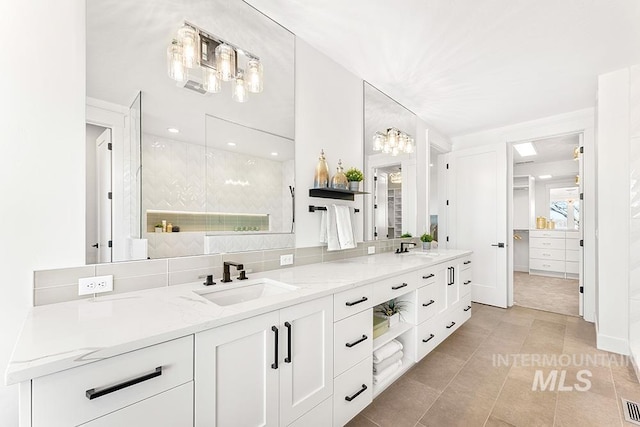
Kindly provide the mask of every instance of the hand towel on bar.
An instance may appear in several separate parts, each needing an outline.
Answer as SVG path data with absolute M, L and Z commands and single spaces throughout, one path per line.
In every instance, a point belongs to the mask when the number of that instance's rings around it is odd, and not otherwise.
M 326 231 L 326 239 L 327 247 L 327 251 L 331 251 L 340 250 L 341 246 L 339 241 L 335 210 L 330 207 L 328 207 L 326 211 L 323 211 L 323 215 L 322 219 L 325 220 L 324 226 L 321 226 L 321 233 L 324 227 Z
M 402 365 L 402 360 L 398 360 L 398 361 L 391 365 L 381 372 L 373 375 L 373 384 L 379 384 L 381 383 L 393 375 Z
M 373 373 L 379 373 L 396 362 L 402 359 L 404 355 L 403 351 L 400 350 L 395 353 L 389 357 L 378 363 L 373 363 Z
M 319 241 L 322 243 L 327 243 L 327 211 L 325 210 L 326 211 L 321 211 L 321 215 L 320 232 Z
M 350 211 L 351 210 L 348 206 L 340 205 L 332 205 L 333 209 L 335 209 L 335 219 L 340 249 L 350 249 L 356 247 Z
M 393 340 L 373 352 L 373 362 L 378 363 L 392 355 L 398 351 L 403 349 L 403 344 L 396 340 Z

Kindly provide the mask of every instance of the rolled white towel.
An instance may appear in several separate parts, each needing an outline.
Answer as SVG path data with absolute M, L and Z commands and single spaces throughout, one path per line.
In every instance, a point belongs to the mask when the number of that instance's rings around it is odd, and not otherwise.
M 382 361 L 378 363 L 374 363 L 373 366 L 373 372 L 376 373 L 382 372 L 385 369 L 399 360 L 401 360 L 404 355 L 404 353 L 400 350 L 395 353 Z
M 396 340 L 393 340 L 373 352 L 373 362 L 378 363 L 392 355 L 398 351 L 403 349 L 402 343 Z
M 373 384 L 378 384 L 384 381 L 394 374 L 402 365 L 402 360 L 398 360 L 398 361 L 391 365 L 381 372 L 373 375 Z

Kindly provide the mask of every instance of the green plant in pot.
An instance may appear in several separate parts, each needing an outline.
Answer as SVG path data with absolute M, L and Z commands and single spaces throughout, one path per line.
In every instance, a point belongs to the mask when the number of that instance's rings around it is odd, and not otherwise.
M 411 238 L 413 237 L 411 233 L 404 233 L 399 237 L 402 238 Z
M 349 168 L 345 174 L 349 183 L 349 190 L 354 191 L 359 191 L 359 184 L 364 178 L 362 171 L 354 167 Z
M 156 224 L 154 228 L 155 230 L 155 232 L 162 232 L 163 230 L 163 225 L 161 223 L 157 223 L 159 224 Z
M 431 249 L 431 242 L 433 241 L 433 237 L 429 234 L 425 232 L 425 233 L 421 235 L 420 239 L 422 242 L 422 247 L 424 250 L 428 250 Z
M 395 325 L 400 322 L 401 313 L 406 310 L 406 306 L 407 302 L 400 300 L 394 298 L 375 307 L 374 311 L 379 315 L 383 316 L 388 318 L 389 323 L 389 327 L 393 327 Z

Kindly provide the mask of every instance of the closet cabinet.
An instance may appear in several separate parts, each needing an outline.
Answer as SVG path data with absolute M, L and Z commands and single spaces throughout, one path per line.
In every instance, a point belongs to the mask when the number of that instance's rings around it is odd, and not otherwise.
M 569 278 L 574 278 L 578 276 L 579 270 L 579 231 L 547 230 L 531 230 L 530 235 L 529 246 L 530 260 L 529 264 L 530 274 Z

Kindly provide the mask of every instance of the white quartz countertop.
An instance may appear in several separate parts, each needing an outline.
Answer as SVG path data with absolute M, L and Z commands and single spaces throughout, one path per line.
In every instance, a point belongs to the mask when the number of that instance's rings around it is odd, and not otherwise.
M 5 384 L 9 385 L 74 367 L 226 324 L 394 276 L 399 273 L 416 270 L 470 254 L 470 251 L 454 250 L 437 250 L 435 258 L 416 254 L 401 254 L 387 253 L 294 267 L 248 275 L 250 279 L 268 278 L 299 288 L 283 294 L 269 296 L 229 306 L 218 306 L 193 292 L 207 290 L 217 287 L 231 287 L 243 283 L 236 280 L 228 284 L 206 287 L 199 283 L 192 283 L 35 307 L 31 309 L 26 319 L 5 374 Z

